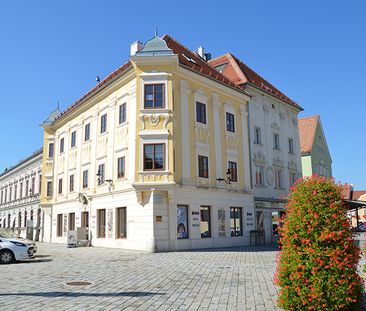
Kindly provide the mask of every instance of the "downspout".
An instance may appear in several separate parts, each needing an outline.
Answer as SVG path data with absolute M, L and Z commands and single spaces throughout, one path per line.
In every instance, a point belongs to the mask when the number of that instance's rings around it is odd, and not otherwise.
M 250 101 L 249 99 L 247 106 L 247 127 L 248 138 L 249 152 L 249 163 L 250 179 L 250 183 L 251 189 L 253 189 L 252 164 L 252 151 L 251 142 L 250 125 Z

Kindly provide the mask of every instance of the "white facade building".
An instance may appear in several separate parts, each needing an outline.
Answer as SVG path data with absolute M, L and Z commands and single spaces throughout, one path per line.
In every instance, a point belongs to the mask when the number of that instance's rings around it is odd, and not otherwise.
M 0 176 L 0 227 L 11 229 L 21 236 L 39 241 L 43 241 L 43 213 L 39 205 L 40 201 L 41 179 L 42 148 L 24 160 L 12 167 L 6 169 Z
M 249 121 L 250 160 L 251 166 L 251 183 L 254 192 L 256 209 L 255 216 L 257 230 L 265 231 L 265 239 L 267 243 L 273 241 L 273 229 L 279 222 L 275 219 L 283 212 L 285 200 L 290 188 L 298 178 L 302 176 L 299 132 L 298 121 L 298 113 L 303 109 L 297 104 L 260 76 L 233 55 L 228 53 L 210 61 L 210 64 L 229 78 L 237 85 L 241 87 L 249 93 L 251 97 L 248 107 Z
M 248 245 L 250 241 L 250 231 L 254 229 L 254 199 L 250 183 L 250 176 L 247 107 L 249 98 L 248 94 L 217 72 L 199 57 L 168 36 L 161 39 L 156 36 L 141 49 L 132 47 L 134 52 L 129 62 L 106 78 L 95 88 L 63 113 L 55 110 L 44 123 L 43 183 L 41 205 L 46 214 L 45 223 L 46 236 L 51 242 L 67 243 L 67 232 L 83 228 L 87 230 L 92 245 L 97 246 L 157 251 L 240 245 Z M 219 181 L 226 173 L 230 168 L 230 183 Z

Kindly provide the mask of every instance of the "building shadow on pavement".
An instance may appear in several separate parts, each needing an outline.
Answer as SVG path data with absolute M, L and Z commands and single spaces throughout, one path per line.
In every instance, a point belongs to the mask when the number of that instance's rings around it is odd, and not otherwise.
M 53 291 L 48 292 L 41 292 L 19 293 L 0 293 L 0 297 L 15 296 L 41 297 L 51 298 L 56 297 L 72 297 L 70 298 L 77 297 L 137 297 L 148 296 L 161 295 L 165 295 L 165 293 L 147 292 L 136 291 L 128 292 L 109 292 L 105 293 L 81 292 L 54 291 Z
M 239 246 L 223 248 L 207 248 L 203 249 L 185 250 L 181 250 L 184 252 L 216 252 L 214 253 L 223 252 L 271 252 L 280 251 L 280 249 L 277 243 L 273 243 L 271 244 L 258 245 L 246 246 Z

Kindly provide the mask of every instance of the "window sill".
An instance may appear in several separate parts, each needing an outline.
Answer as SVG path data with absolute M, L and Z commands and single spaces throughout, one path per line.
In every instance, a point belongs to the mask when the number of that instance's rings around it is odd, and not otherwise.
M 169 113 L 171 111 L 168 108 L 164 107 L 160 108 L 144 108 L 140 109 L 140 113 L 147 114 L 165 113 Z
M 169 171 L 163 170 L 145 170 L 143 171 L 139 171 L 138 174 L 143 175 L 149 175 L 154 174 L 161 175 L 165 175 L 169 174 Z

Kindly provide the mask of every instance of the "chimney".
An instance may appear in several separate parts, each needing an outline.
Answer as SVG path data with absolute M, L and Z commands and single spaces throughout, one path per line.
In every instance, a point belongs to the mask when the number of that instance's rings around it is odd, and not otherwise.
M 199 56 L 203 59 L 205 60 L 205 56 L 204 49 L 201 45 L 199 48 L 198 46 L 198 51 L 197 51 Z
M 135 42 L 131 44 L 130 52 L 130 56 L 133 56 L 139 51 L 143 48 L 143 44 L 139 41 L 135 41 Z

